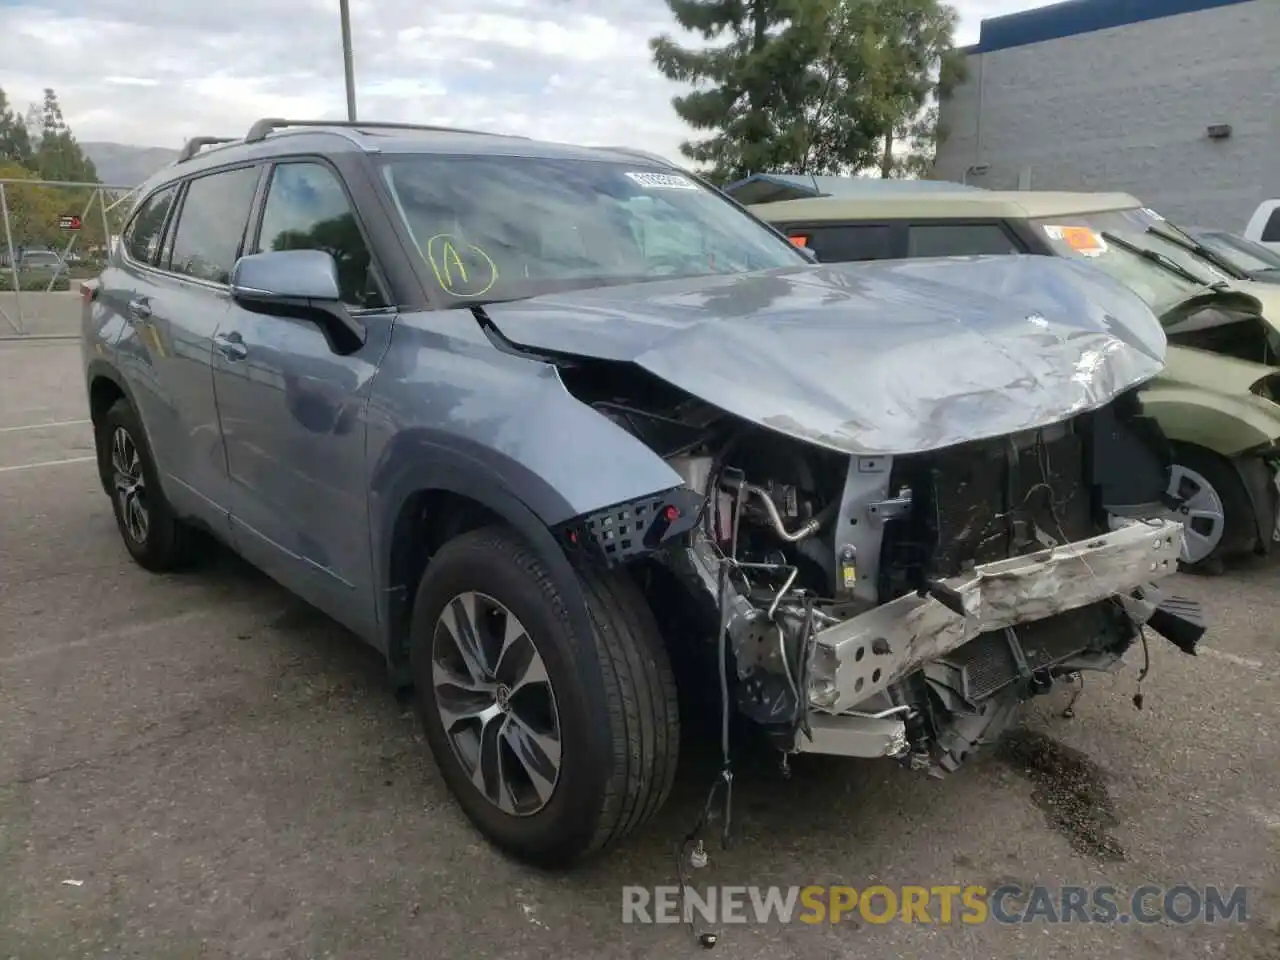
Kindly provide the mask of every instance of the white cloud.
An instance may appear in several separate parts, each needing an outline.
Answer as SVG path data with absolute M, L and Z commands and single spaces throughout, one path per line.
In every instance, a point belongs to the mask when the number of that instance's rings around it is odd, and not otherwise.
M 80 139 L 174 147 L 193 135 L 237 135 L 260 116 L 342 117 L 345 109 L 337 0 L 225 0 L 221 2 L 139 4 L 134 0 L 0 0 L 0 82 L 15 105 L 39 101 L 46 86 L 58 91 L 66 119 Z M 662 0 L 351 0 L 358 107 L 363 117 L 450 124 L 580 142 L 631 145 L 678 158 L 678 144 L 690 134 L 669 105 L 681 88 L 659 75 L 649 59 L 648 38 L 675 27 Z M 958 0 L 962 21 L 957 43 L 974 42 L 981 18 L 1045 4 L 1046 0 Z

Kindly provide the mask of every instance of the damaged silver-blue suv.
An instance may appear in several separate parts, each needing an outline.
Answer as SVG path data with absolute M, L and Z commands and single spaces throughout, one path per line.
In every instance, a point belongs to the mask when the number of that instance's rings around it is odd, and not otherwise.
M 636 150 L 583 148 L 455 129 L 266 119 L 234 142 L 200 138 L 144 186 L 106 270 L 84 288 L 83 356 L 101 478 L 129 553 L 148 570 L 170 570 L 195 559 L 202 543 L 219 540 L 383 652 L 397 683 L 413 690 L 432 751 L 459 804 L 493 842 L 535 863 L 563 864 L 602 850 L 648 819 L 666 799 L 676 769 L 681 709 L 706 703 L 723 715 L 727 766 L 732 713 L 758 725 L 784 758 L 799 751 L 890 759 L 941 776 L 1007 725 L 1020 703 L 1082 670 L 1112 668 L 1148 624 L 1190 651 L 1203 631 L 1193 606 L 1173 602 L 1153 585 L 1175 570 L 1182 528 L 1163 519 L 1167 444 L 1134 395 L 1164 364 L 1162 327 L 1135 295 L 1087 265 L 1063 259 L 1006 256 L 822 266 L 697 177 Z

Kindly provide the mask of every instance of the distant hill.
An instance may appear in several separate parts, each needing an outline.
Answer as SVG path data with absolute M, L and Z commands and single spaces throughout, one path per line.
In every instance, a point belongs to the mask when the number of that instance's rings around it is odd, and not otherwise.
M 177 158 L 178 150 L 156 147 L 141 147 L 109 142 L 83 142 L 79 144 L 87 157 L 92 161 L 102 183 L 118 186 L 135 186 Z

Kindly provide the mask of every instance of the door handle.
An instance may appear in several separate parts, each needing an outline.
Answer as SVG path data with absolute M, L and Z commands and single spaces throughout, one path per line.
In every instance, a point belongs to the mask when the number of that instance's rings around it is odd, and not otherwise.
M 127 308 L 129 315 L 133 318 L 139 320 L 144 320 L 149 319 L 152 315 L 152 310 L 148 302 L 143 298 L 136 298 L 128 302 Z
M 231 332 L 227 334 L 219 334 L 214 337 L 214 343 L 216 347 L 223 355 L 227 359 L 231 361 L 243 360 L 247 355 L 247 348 L 238 332 Z

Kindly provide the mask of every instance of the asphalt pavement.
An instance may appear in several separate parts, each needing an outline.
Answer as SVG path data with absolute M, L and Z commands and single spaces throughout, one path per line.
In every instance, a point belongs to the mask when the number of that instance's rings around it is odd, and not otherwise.
M 151 576 L 128 559 L 97 481 L 76 344 L 0 342 L 0 958 L 63 960 L 82 957 L 209 958 L 668 958 L 706 954 L 683 925 L 622 923 L 623 886 L 675 883 L 674 845 L 695 820 L 717 768 L 714 748 L 696 741 L 686 751 L 675 794 L 657 821 L 609 857 L 567 874 L 542 874 L 505 859 L 482 841 L 449 798 L 408 709 L 393 696 L 376 653 L 242 563 L 225 555 L 184 576 Z M 1248 887 L 1247 920 L 1212 923 L 872 923 L 856 915 L 838 924 L 728 924 L 710 955 L 728 958 L 1038 960 L 1057 957 L 1280 959 L 1280 562 L 1257 560 L 1216 579 L 1179 577 L 1179 590 L 1206 603 L 1213 625 L 1198 658 L 1153 639 L 1141 710 L 1134 706 L 1141 649 L 1118 675 L 1089 677 L 1071 718 L 1062 717 L 1069 690 L 1030 703 L 1021 729 L 947 780 L 934 781 L 892 765 L 805 757 L 785 780 L 767 756 L 747 757 L 736 774 L 731 847 L 708 837 L 709 866 L 693 874 L 695 885 L 1049 885 Z

